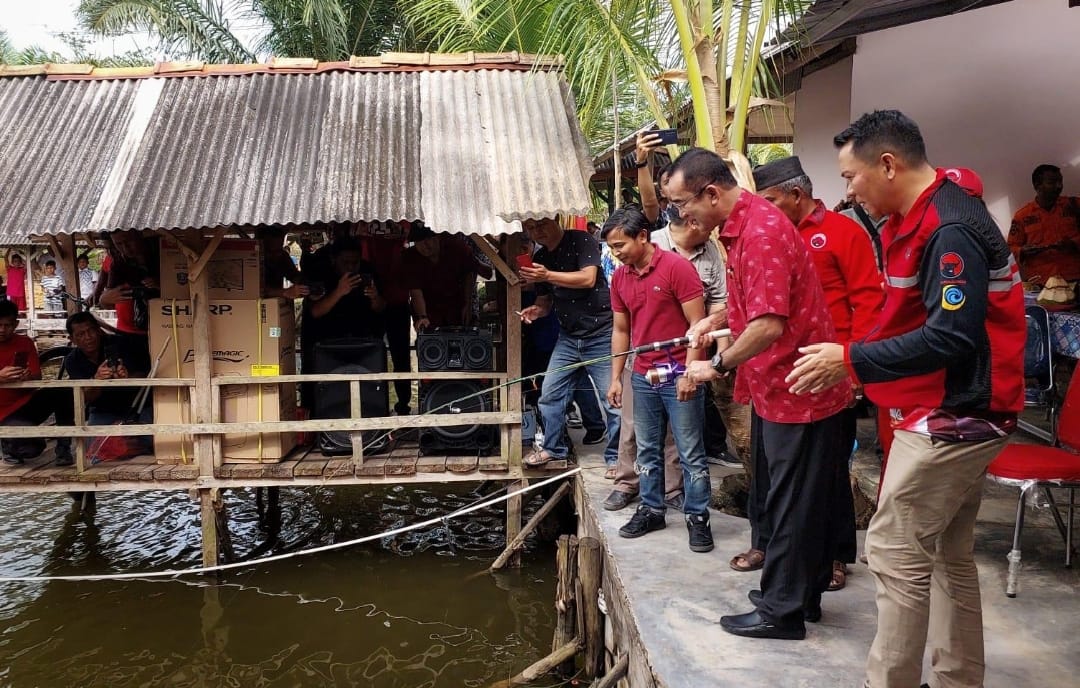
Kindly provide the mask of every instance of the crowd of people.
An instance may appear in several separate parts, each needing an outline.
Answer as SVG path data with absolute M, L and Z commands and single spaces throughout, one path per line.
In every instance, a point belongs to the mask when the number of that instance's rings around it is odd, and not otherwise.
M 757 638 L 803 639 L 807 623 L 822 619 L 822 593 L 843 587 L 857 548 L 848 463 L 853 451 L 857 406 L 876 405 L 884 460 L 878 507 L 866 538 L 866 560 L 878 586 L 878 629 L 867 664 L 867 686 L 919 686 L 924 648 L 930 646 L 935 685 L 981 686 L 984 663 L 979 588 L 973 556 L 973 532 L 987 466 L 1007 441 L 1023 403 L 1024 312 L 1021 277 L 1038 280 L 1052 274 L 1075 280 L 1080 232 L 1076 199 L 1061 198 L 1061 170 L 1043 164 L 1033 173 L 1036 201 L 1018 212 L 1007 241 L 982 202 L 982 181 L 970 169 L 931 167 L 917 123 L 895 110 L 867 113 L 834 138 L 847 197 L 835 213 L 814 195 L 813 183 L 794 156 L 755 169 L 756 195 L 740 188 L 725 161 L 703 148 L 684 151 L 668 168 L 650 170 L 650 154 L 660 143 L 656 134 L 639 134 L 637 148 L 641 203 L 613 211 L 595 238 L 584 232 L 563 232 L 553 223 L 528 223 L 525 230 L 540 246 L 520 275 L 537 286 L 542 303 L 521 312 L 526 324 L 553 308 L 560 321 L 557 346 L 539 401 L 546 422 L 559 424 L 568 404 L 566 364 L 588 363 L 590 380 L 605 393 L 609 431 L 619 427 L 623 437 L 603 454 L 615 487 L 603 506 L 615 511 L 641 501 L 618 534 L 633 539 L 665 527 L 668 508 L 683 512 L 694 553 L 714 549 L 709 520 L 709 458 L 722 455 L 708 431 L 724 424 L 738 452 L 737 433 L 749 435 L 751 547 L 729 562 L 737 571 L 761 570 L 760 587 L 748 591 L 751 611 L 723 616 L 720 625 L 731 634 Z M 525 457 L 534 467 L 565 455 L 556 438 Z M 649 346 L 687 335 L 689 348 Z M 615 354 L 610 366 L 595 363 L 606 351 Z M 631 359 L 618 354 L 640 347 L 647 351 Z

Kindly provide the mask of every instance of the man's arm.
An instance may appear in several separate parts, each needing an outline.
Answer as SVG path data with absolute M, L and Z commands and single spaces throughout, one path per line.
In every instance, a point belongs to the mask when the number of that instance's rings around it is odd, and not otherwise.
M 860 341 L 866 337 L 876 324 L 883 305 L 884 295 L 881 276 L 877 269 L 875 254 L 869 236 L 852 221 L 850 228 L 848 242 L 842 242 L 839 265 L 846 287 L 848 300 L 851 310 L 851 341 Z
M 659 135 L 654 132 L 647 132 L 637 134 L 636 141 L 635 158 L 637 165 L 637 180 L 643 213 L 651 223 L 655 223 L 659 217 L 660 207 L 654 184 L 651 168 L 647 163 L 652 152 L 661 146 Z
M 551 271 L 539 264 L 535 264 L 531 267 L 523 267 L 519 269 L 520 274 L 531 282 L 546 282 L 553 285 L 567 288 L 584 289 L 591 288 L 595 285 L 599 270 L 598 266 L 590 265 L 578 270 L 570 272 L 559 272 Z
M 934 235 L 926 247 L 920 271 L 920 287 L 927 314 L 925 323 L 907 333 L 879 341 L 850 345 L 847 352 L 851 367 L 860 383 L 886 382 L 906 377 L 939 371 L 951 365 L 961 364 L 972 356 L 978 345 L 975 337 L 984 330 L 988 301 L 989 269 L 984 249 L 973 231 L 964 225 L 942 226 Z M 962 274 L 944 284 L 938 263 L 941 256 L 951 252 L 958 254 L 965 264 Z
M 611 344 L 613 353 L 621 353 L 630 349 L 630 320 L 628 312 L 614 311 Z M 618 356 L 612 359 L 612 370 L 611 381 L 607 395 L 608 402 L 617 408 L 622 408 L 622 375 L 624 371 L 627 358 L 626 356 Z
M 681 304 L 684 316 L 692 327 L 703 320 L 706 316 L 704 304 L 704 297 L 702 296 Z M 687 348 L 686 353 L 686 362 L 689 363 L 696 360 L 701 360 L 704 356 L 704 349 L 700 348 Z

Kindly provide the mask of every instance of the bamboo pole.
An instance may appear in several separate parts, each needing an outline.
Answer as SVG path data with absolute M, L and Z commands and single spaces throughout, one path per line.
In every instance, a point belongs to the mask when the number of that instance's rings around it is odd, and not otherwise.
M 578 604 L 581 611 L 582 626 L 579 630 L 584 643 L 585 660 L 584 673 L 585 678 L 594 679 L 603 672 L 603 645 L 604 623 L 599 607 L 598 595 L 602 585 L 602 570 L 603 564 L 601 543 L 596 538 L 584 537 L 579 540 L 578 555 L 578 579 L 580 583 L 580 594 L 578 598 Z
M 553 651 L 571 641 L 576 635 L 576 626 L 577 618 L 576 611 L 577 603 L 576 598 L 577 556 L 578 540 L 575 535 L 564 535 L 559 538 L 557 545 L 557 586 L 555 602 L 557 616 L 552 646 Z M 565 679 L 574 673 L 574 662 L 568 659 L 558 670 Z
M 574 639 L 539 661 L 531 665 L 518 674 L 506 680 L 496 682 L 490 688 L 508 688 L 512 686 L 520 686 L 536 680 L 574 656 L 578 651 L 580 644 L 578 640 Z
M 555 507 L 558 503 L 570 490 L 570 482 L 564 482 L 542 507 L 532 517 L 521 530 L 507 545 L 504 550 L 491 565 L 490 570 L 495 571 L 504 568 L 511 557 L 521 549 L 527 537 Z
M 629 655 L 624 653 L 620 656 L 618 660 L 609 672 L 592 684 L 591 688 L 614 688 L 618 681 L 627 676 L 629 664 Z

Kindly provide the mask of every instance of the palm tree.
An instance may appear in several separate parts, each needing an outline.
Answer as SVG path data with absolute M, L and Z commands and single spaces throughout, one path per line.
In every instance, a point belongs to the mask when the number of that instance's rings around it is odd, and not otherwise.
M 175 59 L 201 59 L 209 62 L 230 63 L 254 62 L 261 56 L 312 57 L 322 61 L 345 60 L 351 55 L 375 54 L 400 46 L 409 35 L 401 24 L 398 0 L 80 0 L 78 13 L 82 26 L 96 36 L 112 36 L 145 32 L 157 41 L 162 52 Z

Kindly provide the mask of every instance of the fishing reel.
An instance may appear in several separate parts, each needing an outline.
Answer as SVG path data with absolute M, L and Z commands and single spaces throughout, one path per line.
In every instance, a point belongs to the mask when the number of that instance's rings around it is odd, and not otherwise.
M 686 373 L 686 366 L 676 360 L 668 350 L 668 361 L 656 365 L 646 371 L 645 376 L 648 383 L 654 388 L 659 389 L 675 383 L 675 380 Z

